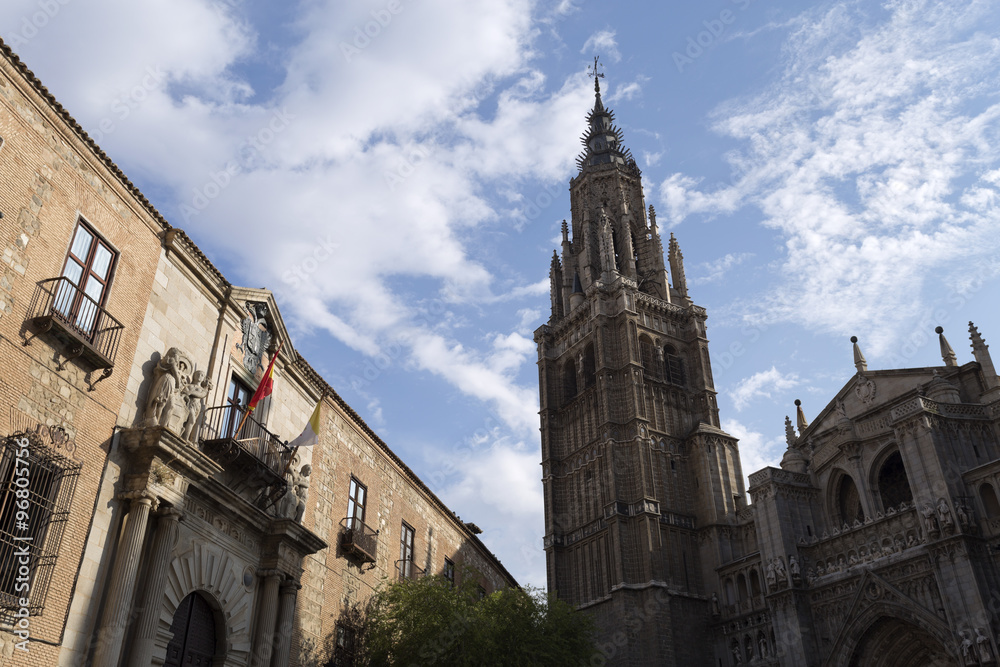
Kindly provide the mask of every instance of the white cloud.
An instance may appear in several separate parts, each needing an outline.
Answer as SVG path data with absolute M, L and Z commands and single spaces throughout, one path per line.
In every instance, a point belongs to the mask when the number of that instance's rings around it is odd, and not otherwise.
M 610 29 L 606 29 L 594 33 L 587 39 L 580 53 L 590 56 L 606 56 L 611 58 L 613 62 L 620 62 L 622 58 L 615 37 L 617 31 Z
M 700 276 L 689 282 L 693 284 L 702 284 L 718 282 L 733 268 L 754 257 L 754 253 L 729 253 L 724 256 L 714 261 L 701 264 L 697 267 L 705 273 Z
M 801 384 L 795 372 L 784 375 L 773 366 L 768 370 L 759 372 L 740 381 L 735 388 L 727 392 L 734 404 L 737 411 L 741 411 L 757 398 L 772 398 L 775 393 L 785 391 Z
M 998 189 L 990 179 L 1000 157 L 997 135 L 1000 105 L 994 102 L 1000 67 L 1000 43 L 978 28 L 986 17 L 997 17 L 990 3 L 950 3 L 917 0 L 886 5 L 890 15 L 886 23 L 871 27 L 854 4 L 839 4 L 799 17 L 785 46 L 785 72 L 764 94 L 724 105 L 715 113 L 715 129 L 742 146 L 727 155 L 735 176 L 731 185 L 705 189 L 692 175 L 672 174 L 658 190 L 672 224 L 692 216 L 711 218 L 753 205 L 762 215 L 762 223 L 780 234 L 786 253 L 777 270 L 778 285 L 759 304 L 769 316 L 837 334 L 865 333 L 873 355 L 884 351 L 899 333 L 886 322 L 902 322 L 918 314 L 929 274 L 942 284 L 959 284 L 970 274 L 996 275 L 1000 267 L 995 258 L 1000 247 Z
M 767 466 L 779 467 L 781 459 L 786 449 L 786 444 L 783 439 L 779 437 L 768 439 L 762 433 L 754 431 L 749 427 L 734 419 L 724 419 L 721 424 L 724 431 L 739 439 L 739 449 L 745 488 L 749 486 L 749 475 Z

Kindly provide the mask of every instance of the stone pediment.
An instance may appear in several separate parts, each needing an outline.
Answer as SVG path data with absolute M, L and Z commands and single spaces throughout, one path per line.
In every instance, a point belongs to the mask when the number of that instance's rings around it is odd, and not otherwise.
M 237 335 L 241 335 L 247 330 L 253 328 L 264 331 L 268 343 L 266 347 L 275 348 L 278 344 L 282 344 L 282 357 L 286 359 L 294 359 L 296 354 L 286 327 L 273 294 L 270 290 L 259 288 L 252 288 L 232 286 L 229 300 L 230 308 L 238 319 L 236 326 Z M 242 340 L 237 341 L 244 356 L 262 352 L 253 345 L 246 345 L 249 341 Z M 266 366 L 267 360 L 263 359 L 262 364 Z
M 799 439 L 801 443 L 807 439 L 845 428 L 849 422 L 854 424 L 858 417 L 866 415 L 935 380 L 937 371 L 938 377 L 946 379 L 957 374 L 958 369 L 942 367 L 938 368 L 928 368 L 870 371 L 857 374 L 847 382 L 834 398 L 813 420 Z

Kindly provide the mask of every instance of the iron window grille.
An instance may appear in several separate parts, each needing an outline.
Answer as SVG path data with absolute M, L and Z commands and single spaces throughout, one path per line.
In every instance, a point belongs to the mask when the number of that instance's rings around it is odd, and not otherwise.
M 71 503 L 82 465 L 57 454 L 44 445 L 38 434 L 19 432 L 4 438 L 0 457 L 0 622 L 11 623 L 22 608 L 26 608 L 31 616 L 42 612 L 65 527 L 69 518 Z M 27 573 L 22 569 L 26 558 Z M 22 599 L 27 599 L 27 606 L 21 604 Z

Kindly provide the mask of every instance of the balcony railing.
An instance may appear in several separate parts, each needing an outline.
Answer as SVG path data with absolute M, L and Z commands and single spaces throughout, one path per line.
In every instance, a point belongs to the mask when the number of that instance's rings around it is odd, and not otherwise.
M 96 369 L 109 369 L 113 367 L 119 343 L 124 327 L 99 304 L 64 276 L 41 281 L 37 285 L 28 312 L 29 321 L 39 333 L 50 331 L 67 345 L 66 361 L 80 357 Z M 30 344 L 30 338 L 23 343 Z
M 340 545 L 343 551 L 364 563 L 368 562 L 375 563 L 377 554 L 377 543 L 378 531 L 373 530 L 357 518 L 347 517 L 341 521 Z
M 409 579 L 414 580 L 423 577 L 425 573 L 423 569 L 415 565 L 412 560 L 398 560 L 395 564 L 399 580 Z
M 284 474 L 293 451 L 251 415 L 244 419 L 245 407 L 226 405 L 206 409 L 200 434 L 203 449 L 228 469 L 248 475 L 247 480 L 251 486 L 272 487 L 278 498 L 285 485 Z

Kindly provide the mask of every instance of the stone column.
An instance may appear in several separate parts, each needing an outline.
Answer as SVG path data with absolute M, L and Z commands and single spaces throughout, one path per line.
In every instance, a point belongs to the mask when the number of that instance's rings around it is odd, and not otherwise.
M 96 637 L 96 645 L 92 667 L 116 667 L 119 661 L 123 642 L 129 621 L 136 584 L 136 578 L 142 551 L 142 546 L 153 498 L 145 491 L 121 493 L 120 500 L 130 501 L 128 513 L 124 520 L 114 564 L 109 580 L 105 605 Z
M 250 667 L 270 667 L 272 652 L 274 641 L 274 633 L 277 614 L 279 585 L 283 574 L 277 570 L 264 570 L 258 573 L 264 579 L 263 590 L 258 602 L 258 612 L 254 635 Z
M 169 506 L 158 514 L 159 518 L 149 555 L 148 576 L 144 584 L 145 588 L 136 629 L 133 639 L 128 661 L 128 665 L 147 665 L 151 663 L 159 619 L 160 603 L 162 599 L 166 583 L 168 565 L 179 533 L 179 524 L 184 512 Z
M 276 640 L 272 667 L 288 667 L 291 647 L 291 638 L 294 627 L 294 616 L 297 592 L 302 586 L 293 580 L 286 580 L 280 586 L 280 599 Z

